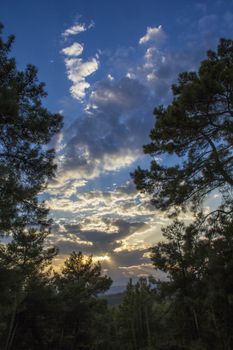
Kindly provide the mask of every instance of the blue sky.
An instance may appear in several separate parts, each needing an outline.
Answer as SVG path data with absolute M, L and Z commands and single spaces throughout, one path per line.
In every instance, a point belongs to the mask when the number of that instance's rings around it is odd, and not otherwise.
M 167 225 L 168 219 L 164 213 L 157 212 L 151 207 L 148 196 L 136 192 L 129 175 L 138 165 L 147 166 L 150 160 L 142 155 L 142 145 L 147 143 L 149 132 L 154 122 L 152 112 L 156 105 L 168 104 L 171 99 L 170 86 L 176 79 L 178 73 L 187 70 L 195 70 L 209 48 L 215 49 L 220 37 L 233 38 L 233 1 L 229 0 L 204 1 L 184 0 L 171 1 L 139 0 L 115 1 L 111 0 L 49 1 L 9 0 L 1 2 L 1 20 L 5 26 L 5 34 L 14 33 L 16 37 L 13 53 L 17 60 L 19 69 L 23 69 L 27 63 L 33 63 L 38 67 L 40 80 L 45 82 L 48 95 L 45 104 L 50 110 L 63 113 L 65 125 L 61 133 L 52 141 L 57 150 L 58 173 L 56 180 L 50 185 L 45 195 L 55 224 L 49 241 L 58 245 L 60 249 L 60 254 L 56 261 L 57 265 L 73 250 L 81 250 L 87 254 L 93 254 L 94 258 L 101 261 L 105 272 L 112 276 L 116 285 L 124 284 L 129 277 L 137 277 L 154 272 L 148 257 L 148 248 L 161 238 L 161 227 Z M 210 196 L 208 205 L 213 205 L 217 195 Z M 170 159 L 166 157 L 160 161 L 168 163 Z M 185 220 L 191 219 L 187 213 Z

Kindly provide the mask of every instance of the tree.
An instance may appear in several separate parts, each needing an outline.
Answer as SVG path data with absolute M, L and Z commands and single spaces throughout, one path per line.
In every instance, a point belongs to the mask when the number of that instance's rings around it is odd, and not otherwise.
M 233 241 L 233 218 L 221 215 L 217 221 L 213 218 L 210 218 L 208 227 L 205 230 L 205 237 L 207 238 L 208 246 L 208 263 L 206 267 L 205 275 L 203 277 L 207 291 L 207 296 L 205 300 L 206 314 L 205 322 L 209 326 L 206 333 L 206 342 L 212 345 L 212 350 L 215 346 L 218 349 L 232 349 L 233 345 L 233 337 L 232 333 L 233 321 Z
M 28 349 L 29 343 L 32 347 L 32 340 L 36 332 L 37 343 L 41 349 L 41 340 L 44 329 L 35 325 L 41 317 L 43 313 L 43 308 L 42 306 L 46 304 L 44 294 L 49 299 L 51 292 L 49 285 L 49 273 L 48 268 L 56 252 L 55 247 L 45 247 L 44 241 L 48 233 L 43 230 L 39 232 L 31 229 L 15 233 L 12 240 L 9 244 L 0 244 L 0 312 L 1 316 L 0 339 L 1 344 L 5 344 L 5 348 L 9 350 L 16 347 L 16 343 L 18 349 Z M 33 348 L 37 348 L 35 343 Z
M 10 57 L 10 52 L 15 38 L 11 35 L 5 42 L 1 34 L 4 26 L 0 25 L 0 236 L 10 235 L 10 243 L 0 244 L 0 315 L 0 332 L 1 344 L 8 350 L 12 348 L 27 349 L 32 348 L 23 336 L 27 327 L 27 336 L 33 338 L 32 326 L 34 321 L 41 316 L 40 312 L 36 311 L 36 302 L 32 303 L 32 294 L 36 291 L 39 298 L 38 287 L 43 295 L 49 284 L 49 278 L 46 270 L 57 250 L 53 247 L 45 247 L 45 240 L 50 231 L 51 221 L 47 218 L 48 210 L 38 198 L 39 193 L 45 189 L 49 181 L 55 174 L 56 166 L 54 162 L 55 152 L 48 145 L 52 138 L 60 129 L 62 125 L 62 117 L 58 114 L 51 113 L 43 106 L 42 101 L 46 94 L 43 83 L 38 83 L 37 70 L 33 65 L 28 65 L 24 71 L 17 70 L 15 59 Z M 40 340 L 38 337 L 38 347 L 41 348 Z
M 164 349 L 216 349 L 229 350 L 233 347 L 232 326 L 232 302 L 233 288 L 232 279 L 233 257 L 232 232 L 233 224 L 232 220 L 233 206 L 232 194 L 233 180 L 233 40 L 220 39 L 217 52 L 207 51 L 207 59 L 202 61 L 198 72 L 184 72 L 179 75 L 178 83 L 172 87 L 174 97 L 172 103 L 166 107 L 161 106 L 155 109 L 156 121 L 150 135 L 152 142 L 144 147 L 144 152 L 154 157 L 149 170 L 137 169 L 133 175 L 137 188 L 152 195 L 152 201 L 156 208 L 164 210 L 172 208 L 185 210 L 190 206 L 197 213 L 201 204 L 209 193 L 216 190 L 222 193 L 222 204 L 213 212 L 205 216 L 200 210 L 194 222 L 188 226 L 176 220 L 169 226 L 163 229 L 164 241 L 160 242 L 153 248 L 151 257 L 155 268 L 167 274 L 167 280 L 159 283 L 157 291 L 161 306 L 164 302 L 166 312 L 161 323 L 165 330 L 169 330 L 163 338 L 159 348 Z M 166 155 L 172 156 L 168 166 L 163 163 Z
M 154 287 L 152 279 L 148 279 L 141 277 L 134 285 L 131 279 L 127 285 L 123 300 L 116 312 L 116 323 L 117 327 L 116 338 L 116 342 L 118 342 L 118 347 L 123 347 L 128 350 L 134 350 L 141 349 L 150 350 L 158 347 L 159 327 L 157 318 L 156 301 L 156 290 Z
M 200 319 L 203 311 L 201 302 L 203 295 L 202 277 L 205 271 L 206 259 L 206 242 L 198 241 L 201 234 L 193 225 L 186 227 L 182 222 L 176 221 L 162 230 L 165 241 L 159 242 L 152 250 L 151 258 L 155 268 L 164 272 L 167 276 L 167 280 L 159 284 L 159 288 L 160 292 L 164 299 L 168 298 L 170 301 L 170 316 L 172 319 L 173 341 L 176 340 L 179 345 L 185 346 L 200 339 Z
M 33 65 L 28 65 L 25 71 L 18 71 L 16 65 L 15 59 L 9 57 L 10 52 L 14 39 L 11 35 L 5 43 L 2 37 L 2 31 L 3 27 L 1 24 L 0 29 L 0 234 L 4 235 L 11 232 L 16 228 L 23 228 L 27 225 L 32 227 L 45 226 L 48 224 L 47 217 L 48 212 L 43 203 L 39 202 L 37 196 L 46 186 L 49 180 L 54 174 L 56 167 L 54 160 L 55 155 L 54 150 L 50 149 L 46 146 L 54 135 L 59 131 L 62 125 L 62 117 L 58 114 L 54 114 L 48 111 L 42 104 L 42 100 L 46 95 L 44 88 L 44 84 L 38 82 L 37 71 Z
M 217 52 L 207 51 L 207 59 L 202 61 L 198 72 L 184 72 L 179 75 L 178 83 L 172 86 L 174 98 L 168 107 L 160 106 L 153 111 L 156 117 L 155 125 L 150 134 L 152 142 L 144 147 L 144 152 L 154 157 L 149 170 L 137 169 L 133 174 L 134 180 L 138 189 L 152 194 L 155 207 L 163 210 L 176 206 L 184 208 L 188 203 L 192 203 L 194 210 L 212 190 L 226 191 L 233 186 L 233 40 L 220 39 Z M 173 157 L 168 166 L 163 163 L 163 158 L 166 154 Z M 162 157 L 162 161 L 154 160 Z
M 60 313 L 60 325 L 58 343 L 57 347 L 63 349 L 89 349 L 93 348 L 93 344 L 98 340 L 100 344 L 94 346 L 97 349 L 102 349 L 100 345 L 104 340 L 104 326 L 101 332 L 103 334 L 96 334 L 97 324 L 99 317 L 107 311 L 107 306 L 105 300 L 98 298 L 98 295 L 108 290 L 112 282 L 111 278 L 102 275 L 100 263 L 93 263 L 92 256 L 85 257 L 81 252 L 77 253 L 73 252 L 65 262 L 60 274 L 57 275 L 57 287 L 59 295 Z
M 24 279 L 28 278 L 38 273 L 38 271 L 42 271 L 51 264 L 52 259 L 57 253 L 57 249 L 54 247 L 45 247 L 45 240 L 49 232 L 43 231 L 38 231 L 31 229 L 27 230 L 21 231 L 13 234 L 13 238 L 9 244 L 0 244 L 0 259 L 1 265 L 9 269 L 16 269 L 20 275 L 22 275 Z
M 169 329 L 164 340 L 165 349 L 170 344 L 182 346 L 186 349 L 204 349 L 208 350 L 215 349 L 232 349 L 233 339 L 232 335 L 233 315 L 232 301 L 233 289 L 232 271 L 233 267 L 233 251 L 232 220 L 224 215 L 216 222 L 212 217 L 208 223 L 199 227 L 197 223 L 186 226 L 178 220 L 163 230 L 165 241 L 158 243 L 152 250 L 152 261 L 156 269 L 161 270 L 167 274 L 167 280 L 160 283 L 158 287 L 158 293 L 161 301 L 167 301 L 169 306 L 164 329 Z

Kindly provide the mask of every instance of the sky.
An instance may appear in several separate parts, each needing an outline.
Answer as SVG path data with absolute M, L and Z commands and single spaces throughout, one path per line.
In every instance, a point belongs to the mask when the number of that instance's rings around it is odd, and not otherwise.
M 162 0 L 65 0 L 47 0 L 33 1 L 1 0 L 1 20 L 5 27 L 4 35 L 15 34 L 16 38 L 12 54 L 16 58 L 19 69 L 24 69 L 29 62 L 37 66 L 39 80 L 45 82 L 48 95 L 44 103 L 49 110 L 61 113 L 64 117 L 64 128 L 52 141 L 51 145 L 56 148 L 58 169 L 56 178 L 49 186 L 43 196 L 51 210 L 54 223 L 48 242 L 59 246 L 59 254 L 54 263 L 58 265 L 74 250 L 93 255 L 95 261 L 100 260 L 104 272 L 114 279 L 114 289 L 124 285 L 130 279 L 152 274 L 159 278 L 164 277 L 154 270 L 149 257 L 149 248 L 161 239 L 161 228 L 169 223 L 166 213 L 155 211 L 147 195 L 137 192 L 130 176 L 137 166 L 148 167 L 151 158 L 144 156 L 141 147 L 149 142 L 149 134 L 154 124 L 153 110 L 155 106 L 169 104 L 172 98 L 171 87 L 180 72 L 196 70 L 208 49 L 216 49 L 219 38 L 233 38 L 233 0 Z M 208 200 L 209 207 L 216 201 L 217 194 L 212 194 Z M 172 160 L 164 156 L 160 161 L 169 164 Z M 185 214 L 182 219 L 190 221 L 190 214 Z

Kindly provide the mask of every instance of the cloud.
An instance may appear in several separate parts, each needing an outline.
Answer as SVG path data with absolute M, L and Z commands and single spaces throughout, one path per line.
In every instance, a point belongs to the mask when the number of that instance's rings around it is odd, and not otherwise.
M 100 67 L 99 56 L 83 60 L 79 55 L 83 44 L 75 43 L 63 49 L 68 77 L 72 83 L 71 92 L 73 97 L 83 102 L 83 109 L 76 116 L 58 140 L 59 152 L 58 180 L 52 183 L 47 194 L 47 200 L 51 210 L 51 215 L 56 223 L 51 241 L 57 243 L 64 258 L 71 250 L 81 250 L 86 254 L 93 254 L 97 257 L 109 257 L 110 261 L 102 260 L 112 277 L 117 279 L 128 278 L 127 268 L 131 275 L 138 276 L 146 274 L 150 268 L 148 260 L 148 247 L 157 243 L 161 238 L 161 227 L 170 223 L 163 213 L 154 210 L 150 203 L 150 197 L 136 191 L 131 181 L 124 184 L 124 181 L 129 178 L 129 173 L 140 163 L 143 167 L 146 161 L 142 153 L 142 145 L 148 143 L 149 139 L 148 135 L 154 123 L 152 112 L 155 106 L 162 104 L 167 105 L 172 98 L 170 87 L 176 80 L 179 72 L 196 70 L 207 48 L 216 47 L 217 35 L 209 35 L 208 27 L 214 34 L 216 29 L 216 18 L 210 15 L 198 19 L 192 26 L 192 32 L 178 39 L 186 43 L 181 48 L 166 45 L 166 35 L 162 27 L 149 28 L 136 47 L 123 48 L 101 54 L 101 69 L 99 73 L 103 78 L 91 85 L 86 79 Z M 187 212 L 182 218 L 188 223 L 192 218 Z M 230 23 L 231 16 L 227 14 L 225 22 Z M 124 185 L 112 186 L 113 181 Z
M 86 80 L 86 78 L 98 70 L 99 65 L 99 61 L 95 58 L 92 58 L 87 61 L 84 62 L 82 59 L 78 58 L 66 58 L 65 61 L 66 68 L 67 72 L 67 76 L 69 80 L 73 83 L 70 89 L 71 95 L 76 99 L 80 101 L 85 97 L 85 92 L 90 86 L 90 85 Z
M 140 193 L 136 190 L 132 181 L 128 181 L 120 186 L 115 186 L 110 190 L 89 190 L 84 186 L 82 190 L 77 186 L 79 182 L 75 179 L 71 179 L 64 184 L 53 186 L 51 190 L 48 194 L 48 199 L 47 204 L 50 206 L 54 223 L 52 233 L 48 238 L 48 243 L 57 245 L 59 249 L 59 258 L 56 264 L 60 265 L 72 250 L 81 251 L 85 254 L 93 254 L 95 258 L 101 257 L 101 263 L 103 268 L 107 268 L 112 277 L 118 281 L 122 279 L 123 284 L 129 276 L 126 270 L 127 266 L 134 276 L 142 276 L 145 271 L 143 264 L 148 263 L 148 249 L 161 239 L 161 227 L 166 226 L 169 222 L 164 213 L 156 211 L 150 203 L 150 198 L 146 194 Z
M 67 38 L 68 36 L 72 36 L 77 35 L 81 33 L 86 31 L 87 29 L 86 25 L 82 23 L 75 23 L 74 25 L 69 28 L 66 29 L 62 34 L 63 37 Z
M 165 37 L 164 30 L 160 27 L 148 28 L 147 33 L 140 39 L 140 43 L 147 43 L 151 45 L 143 47 L 143 56 L 140 48 L 118 49 L 115 54 L 106 55 L 104 65 L 112 69 L 104 74 L 105 78 L 91 86 L 86 80 L 87 76 L 99 68 L 99 62 L 95 59 L 85 63 L 79 58 L 66 58 L 68 77 L 73 83 L 71 90 L 72 95 L 81 101 L 85 95 L 85 90 L 90 87 L 90 92 L 84 106 L 83 113 L 77 117 L 65 134 L 66 145 L 64 149 L 64 160 L 61 171 L 68 176 L 77 173 L 78 178 L 91 179 L 96 178 L 109 172 L 119 171 L 131 166 L 142 157 L 142 145 L 150 141 L 148 136 L 153 124 L 153 117 L 152 113 L 154 106 L 161 104 L 167 105 L 171 99 L 171 84 L 174 83 L 179 72 L 196 69 L 201 56 L 205 51 L 200 50 L 196 53 L 195 47 L 185 47 L 180 50 L 173 51 L 158 45 L 159 40 Z
M 125 77 L 120 80 L 111 80 L 107 79 L 98 83 L 92 92 L 85 110 L 68 129 L 66 138 L 67 142 L 64 151 L 64 161 L 62 171 L 67 173 L 76 172 L 85 178 L 92 178 L 97 177 L 107 172 L 116 171 L 129 166 L 142 156 L 142 144 L 148 140 L 148 135 L 153 123 L 153 117 L 151 112 L 153 108 L 153 103 L 148 92 L 146 87 L 136 80 L 130 79 Z M 79 88 L 79 79 L 74 88 Z
M 118 240 L 122 239 L 142 229 L 145 223 L 135 222 L 129 222 L 125 220 L 118 220 L 108 219 L 108 227 L 106 231 L 100 230 L 100 226 L 96 229 L 89 229 L 86 227 L 84 221 L 81 225 L 73 223 L 60 223 L 54 224 L 52 234 L 49 238 L 50 245 L 55 244 L 59 248 L 60 254 L 69 254 L 73 250 L 82 250 L 86 254 L 93 254 L 114 256 L 118 253 L 115 249 L 119 246 Z M 101 225 L 103 229 L 105 223 L 106 225 L 107 220 L 103 218 Z M 137 251 L 142 251 L 144 252 L 147 247 L 141 248 Z M 137 248 L 128 250 L 128 252 L 136 251 Z M 116 231 L 110 231 L 112 226 Z M 123 252 L 123 250 L 119 250 L 119 254 Z M 92 219 L 89 224 L 93 224 Z
M 152 276 L 157 280 L 165 280 L 166 278 L 166 274 L 161 271 L 156 271 L 152 263 L 143 263 L 141 264 L 129 266 L 123 266 L 118 268 L 122 271 L 122 273 L 123 275 L 128 278 L 134 277 L 141 278 L 141 277 L 146 278 L 150 276 Z
M 82 44 L 76 42 L 74 43 L 70 46 L 63 49 L 62 48 L 62 53 L 68 56 L 72 56 L 76 57 L 81 55 L 83 51 L 84 48 Z
M 89 93 L 83 107 L 83 113 L 79 114 L 68 130 L 64 134 L 65 143 L 62 170 L 67 177 L 77 173 L 77 177 L 87 179 L 93 179 L 109 172 L 119 171 L 133 165 L 142 155 L 142 145 L 148 143 L 148 136 L 153 124 L 153 118 L 152 113 L 154 106 L 162 104 L 167 105 L 171 99 L 171 85 L 176 81 L 178 73 L 183 71 L 196 70 L 200 61 L 203 57 L 207 47 L 211 47 L 213 39 L 216 43 L 216 35 L 211 41 L 211 46 L 207 46 L 206 30 L 211 27 L 212 29 L 216 27 L 216 15 L 210 15 L 199 18 L 198 22 L 195 22 L 196 28 L 181 49 L 168 49 L 165 45 L 164 39 L 167 37 L 161 25 L 157 27 L 148 27 L 146 33 L 139 40 L 141 47 L 118 48 L 115 53 L 102 54 L 101 59 L 106 61 L 101 64 L 105 78 L 91 85 L 87 80 L 89 76 L 95 73 L 100 68 L 99 55 L 85 61 L 81 58 L 69 56 L 65 59 L 68 79 L 73 83 L 70 90 L 72 96 L 79 101 L 83 102 L 89 88 Z M 65 48 L 67 55 L 73 51 L 73 46 Z
M 86 61 L 80 58 L 76 58 L 83 53 L 84 45 L 76 42 L 69 46 L 62 49 L 61 51 L 66 57 L 64 61 L 66 68 L 67 75 L 68 79 L 72 82 L 72 86 L 70 88 L 70 92 L 73 98 L 81 102 L 84 98 L 86 94 L 86 90 L 89 89 L 90 85 L 85 79 L 99 69 L 99 61 L 97 53 L 94 57 L 90 58 Z M 65 30 L 62 36 L 66 38 L 71 35 L 76 35 L 89 29 L 94 26 L 94 21 L 88 26 L 85 24 L 76 23 L 75 25 Z
M 90 230 L 97 230 L 97 226 L 103 225 L 100 231 L 106 231 L 107 220 L 111 219 L 118 220 L 118 226 L 119 224 L 119 220 L 123 219 L 127 221 L 132 218 L 138 217 L 142 221 L 147 220 L 153 212 L 153 208 L 149 203 L 149 198 L 144 194 L 138 193 L 131 181 L 126 183 L 125 186 L 116 187 L 115 189 L 102 191 L 98 190 L 87 191 L 85 189 L 81 192 L 75 180 L 76 179 L 70 180 L 63 185 L 61 183 L 60 187 L 52 188 L 51 191 L 48 187 L 47 198 L 47 203 L 48 205 L 58 217 L 58 212 L 60 217 L 66 217 L 66 221 L 69 222 L 73 220 L 76 224 L 78 223 Z M 91 217 L 91 223 L 86 219 L 87 217 Z M 115 225 L 110 229 L 115 232 Z
M 140 46 L 141 44 L 145 44 L 149 42 L 154 41 L 158 43 L 165 39 L 165 34 L 162 28 L 162 25 L 157 26 L 159 27 L 147 27 L 147 31 L 145 35 L 144 36 L 140 38 L 139 42 Z
M 61 193 L 57 187 L 57 193 L 53 191 L 47 203 L 51 208 L 55 223 L 53 227 L 53 234 L 50 238 L 50 244 L 56 244 L 60 249 L 62 254 L 68 254 L 71 250 L 81 250 L 87 253 L 102 255 L 108 254 L 116 260 L 116 255 L 119 254 L 123 256 L 125 252 L 139 251 L 141 255 L 147 251 L 150 246 L 160 239 L 161 235 L 160 229 L 161 225 L 166 224 L 167 220 L 162 213 L 158 214 L 154 218 L 154 210 L 149 201 L 149 197 L 136 191 L 135 187 L 132 182 L 128 182 L 123 186 L 115 187 L 115 190 L 101 191 L 90 191 L 80 192 L 77 187 L 76 191 L 67 191 L 67 195 Z

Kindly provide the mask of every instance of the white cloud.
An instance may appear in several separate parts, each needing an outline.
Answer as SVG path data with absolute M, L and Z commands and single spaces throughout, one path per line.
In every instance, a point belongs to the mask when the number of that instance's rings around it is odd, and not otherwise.
M 156 78 L 156 73 L 154 72 L 152 72 L 148 74 L 147 75 L 146 77 L 148 81 L 154 81 Z
M 76 99 L 80 101 L 85 97 L 85 92 L 90 86 L 90 85 L 86 80 L 86 78 L 92 74 L 97 70 L 98 70 L 99 65 L 99 61 L 95 58 L 94 57 L 89 60 L 85 62 L 83 62 L 83 60 L 79 58 L 67 58 L 65 59 L 65 63 L 67 71 L 67 75 L 69 80 L 72 81 L 73 84 L 70 89 L 71 95 Z
M 74 146 L 73 153 L 71 159 L 67 159 L 67 163 L 63 162 L 58 169 L 58 176 L 61 181 L 65 181 L 75 177 L 82 185 L 83 181 L 91 180 L 97 178 L 106 173 L 119 171 L 129 166 L 142 156 L 142 153 L 137 150 L 125 149 L 124 151 L 120 150 L 116 153 L 110 155 L 108 154 L 103 154 L 100 159 L 91 154 L 89 149 L 85 147 L 85 145 L 79 143 Z
M 111 55 L 111 74 L 104 73 L 104 79 L 95 84 L 85 105 L 83 114 L 79 115 L 66 133 L 65 140 L 67 144 L 63 148 L 63 161 L 60 168 L 59 177 L 66 181 L 69 177 L 75 177 L 81 184 L 107 173 L 112 173 L 130 166 L 142 156 L 142 145 L 147 143 L 148 136 L 153 124 L 153 117 L 151 111 L 155 105 L 168 103 L 171 95 L 170 86 L 174 82 L 178 72 L 195 68 L 199 59 L 199 54 L 195 56 L 195 51 L 185 50 L 174 52 L 158 47 L 156 40 L 164 38 L 165 34 L 161 26 L 153 28 L 148 28 L 145 36 L 140 39 L 140 44 L 150 42 L 145 47 L 129 50 L 118 50 L 116 55 Z M 85 62 L 81 58 L 68 56 L 68 51 L 65 61 L 68 78 L 73 82 L 70 89 L 72 96 L 80 101 L 85 97 L 86 89 L 91 87 L 86 78 L 95 72 L 99 67 L 99 61 L 97 56 Z M 134 63 L 133 58 L 137 49 L 144 52 L 143 56 Z M 119 72 L 123 76 L 128 78 L 119 79 Z M 125 215 L 126 211 L 125 207 L 121 214 Z
M 160 41 L 164 39 L 165 38 L 165 34 L 163 30 L 161 25 L 157 26 L 159 27 L 147 27 L 147 31 L 145 35 L 139 39 L 139 44 L 146 44 L 148 42 L 158 40 L 156 41 Z
M 86 24 L 77 23 L 75 24 L 71 27 L 65 30 L 62 34 L 62 36 L 66 38 L 67 37 L 71 35 L 76 35 L 87 30 L 86 26 L 84 25 Z
M 70 46 L 65 48 L 61 51 L 62 53 L 68 56 L 74 56 L 76 57 L 81 55 L 83 51 L 83 45 L 82 45 L 79 43 L 76 42 L 74 43 Z
M 95 72 L 98 68 L 99 63 L 96 58 L 93 58 L 88 61 L 84 62 L 83 61 L 82 59 L 71 58 L 67 58 L 65 61 L 66 66 L 69 71 L 70 76 L 68 77 L 74 82 L 78 80 L 79 81 L 81 77 L 85 78 Z
M 114 78 L 110 73 L 109 75 L 108 73 L 107 78 L 109 81 L 113 81 L 114 79 Z
M 73 177 L 65 178 L 59 175 L 56 179 L 49 183 L 48 187 L 47 188 L 47 192 L 52 196 L 60 196 L 59 198 L 63 197 L 64 198 L 68 198 L 74 194 L 76 194 L 77 190 L 78 189 L 85 186 L 88 182 L 86 180 L 77 178 L 78 177 Z
M 149 204 L 149 198 L 144 194 L 137 192 L 131 182 L 126 184 L 125 186 L 119 187 L 112 191 L 103 191 L 80 192 L 79 190 L 78 181 L 72 180 L 74 181 L 69 181 L 57 188 L 48 188 L 48 193 L 50 197 L 47 202 L 48 206 L 55 211 L 62 211 L 63 217 L 70 213 L 75 220 L 82 224 L 83 220 L 88 212 L 92 222 L 99 222 L 100 217 L 108 219 L 112 218 L 116 219 L 135 220 L 135 218 L 148 221 L 149 217 L 155 212 Z M 87 224 L 85 220 L 85 225 Z
M 83 60 L 77 57 L 83 53 L 84 45 L 77 42 L 75 42 L 69 46 L 62 49 L 61 52 L 67 56 L 65 59 L 65 64 L 67 72 L 68 79 L 73 83 L 70 90 L 72 97 L 80 101 L 82 101 L 85 96 L 85 91 L 91 86 L 86 80 L 87 77 L 92 74 L 98 69 L 99 65 L 98 54 L 94 57 L 84 62 Z M 65 39 L 69 36 L 76 35 L 89 29 L 94 26 L 94 22 L 91 22 L 89 26 L 83 23 L 77 23 L 71 27 L 65 30 L 62 35 Z
M 121 269 L 124 276 L 129 278 L 130 277 L 135 276 L 139 278 L 141 277 L 145 277 L 145 278 L 151 275 L 153 275 L 157 277 L 159 277 L 163 274 L 159 273 L 155 272 L 155 271 L 154 267 L 152 263 L 143 263 L 139 265 L 125 266 L 120 266 L 119 269 L 120 271 Z
M 116 233 L 118 232 L 118 228 L 116 224 L 110 220 L 101 218 L 102 217 L 93 217 L 90 219 L 84 219 L 83 221 L 80 225 L 81 229 L 87 231 L 105 232 L 109 234 Z

